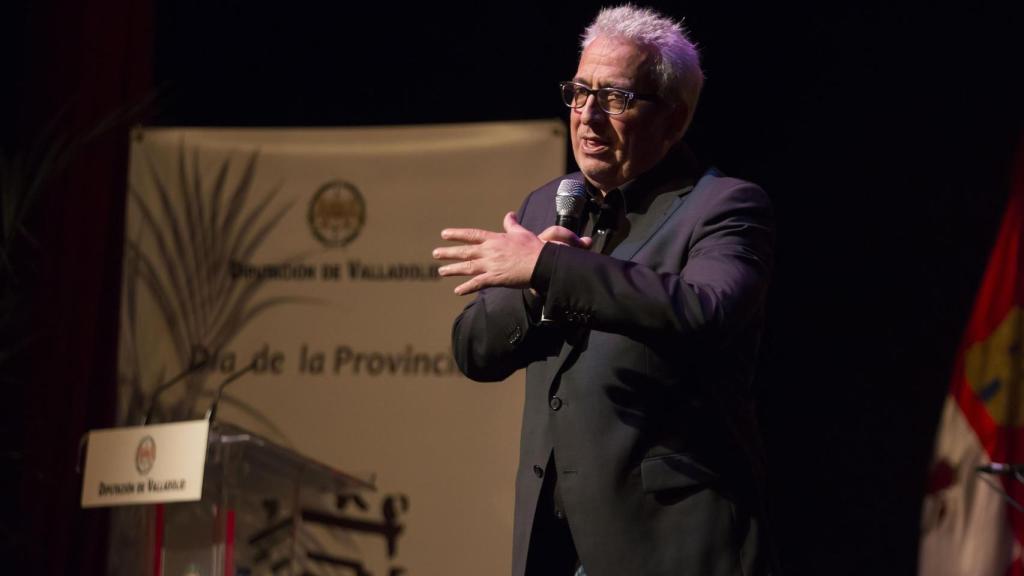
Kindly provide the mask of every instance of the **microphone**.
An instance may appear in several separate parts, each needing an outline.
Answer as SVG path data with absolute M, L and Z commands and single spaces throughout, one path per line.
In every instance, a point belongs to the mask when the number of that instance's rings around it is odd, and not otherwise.
M 556 217 L 556 224 L 568 229 L 578 236 L 582 232 L 583 219 L 588 199 L 583 181 L 571 179 L 565 179 L 560 182 L 557 190 L 555 199 Z
M 1013 475 L 1021 473 L 1024 473 L 1024 464 L 1016 464 L 993 462 L 986 465 L 976 466 L 975 471 L 981 473 L 999 475 Z
M 198 371 L 204 368 L 210 363 L 210 359 L 209 355 L 194 354 L 190 365 L 184 370 L 170 379 L 157 386 L 152 395 L 149 405 L 142 422 L 141 426 L 146 426 L 152 418 L 156 403 L 161 394 L 175 384 Z
M 217 409 L 224 390 L 228 385 L 254 369 L 256 365 L 255 361 L 245 367 L 231 374 L 223 380 L 219 386 L 214 400 L 206 415 L 206 419 L 212 424 L 215 418 Z

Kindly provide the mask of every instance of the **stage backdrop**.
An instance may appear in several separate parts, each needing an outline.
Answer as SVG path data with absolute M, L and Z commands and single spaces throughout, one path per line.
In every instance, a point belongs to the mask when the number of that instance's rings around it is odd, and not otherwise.
M 383 538 L 372 533 L 333 539 L 347 548 L 333 553 L 362 562 L 372 575 L 500 574 L 509 572 L 514 478 L 522 397 L 521 375 L 501 384 L 477 384 L 459 375 L 450 353 L 450 323 L 468 300 L 452 295 L 456 280 L 440 280 L 430 254 L 444 226 L 499 228 L 505 211 L 516 210 L 527 192 L 563 172 L 565 127 L 558 120 L 516 123 L 343 129 L 138 129 L 131 148 L 119 366 L 120 423 L 138 424 L 156 385 L 197 361 L 210 359 L 206 367 L 167 391 L 155 408 L 154 422 L 202 417 L 210 403 L 213 389 L 228 375 L 255 361 L 255 369 L 227 387 L 217 418 L 241 425 L 341 470 L 376 480 L 378 492 L 344 507 L 343 514 L 376 523 L 387 517 L 404 528 L 391 554 Z

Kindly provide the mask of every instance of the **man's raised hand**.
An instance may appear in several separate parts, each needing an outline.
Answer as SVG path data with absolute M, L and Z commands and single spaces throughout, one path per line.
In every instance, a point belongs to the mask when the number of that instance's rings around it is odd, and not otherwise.
M 438 268 L 441 276 L 470 276 L 471 278 L 455 288 L 455 293 L 461 295 L 469 294 L 486 287 L 497 286 L 513 288 L 527 288 L 541 250 L 547 241 L 584 248 L 590 245 L 590 238 L 581 239 L 567 229 L 557 226 L 549 227 L 539 237 L 520 225 L 513 211 L 505 215 L 503 222 L 504 233 L 468 228 L 449 228 L 441 232 L 441 239 L 462 243 L 460 245 L 434 248 L 432 254 L 435 259 L 456 261 Z

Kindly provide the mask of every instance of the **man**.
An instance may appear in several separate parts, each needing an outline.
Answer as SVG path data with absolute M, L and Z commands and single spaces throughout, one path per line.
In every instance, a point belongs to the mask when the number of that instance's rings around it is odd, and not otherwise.
M 527 376 L 514 531 L 513 575 L 666 576 L 752 575 L 766 572 L 758 490 L 761 478 L 750 387 L 772 257 L 773 232 L 769 202 L 759 187 L 709 171 L 701 173 L 681 139 L 693 115 L 702 82 L 697 52 L 680 25 L 651 10 L 626 6 L 603 10 L 587 30 L 576 76 L 561 89 L 570 111 L 571 143 L 580 172 L 566 177 L 584 179 L 595 206 L 582 238 L 554 223 L 555 181 L 531 193 L 518 213 L 506 214 L 503 233 L 472 229 L 445 229 L 441 237 L 460 244 L 434 249 L 434 258 L 455 261 L 440 268 L 442 276 L 468 276 L 454 291 L 458 294 L 478 293 L 455 322 L 453 344 L 458 365 L 469 378 L 494 382 L 525 366 Z

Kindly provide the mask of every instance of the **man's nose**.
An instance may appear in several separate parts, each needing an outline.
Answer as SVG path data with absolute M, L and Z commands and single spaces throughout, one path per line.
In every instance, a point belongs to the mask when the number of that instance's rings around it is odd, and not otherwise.
M 597 94 L 589 94 L 585 103 L 579 110 L 581 116 L 580 120 L 585 124 L 589 124 L 601 121 L 605 118 L 605 114 L 597 102 Z

